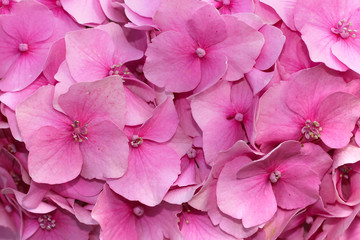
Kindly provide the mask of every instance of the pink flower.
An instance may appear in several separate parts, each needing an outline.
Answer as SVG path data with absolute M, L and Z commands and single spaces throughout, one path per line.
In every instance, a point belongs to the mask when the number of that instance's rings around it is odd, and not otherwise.
M 24 1 L 16 5 L 16 10 L 10 15 L 0 15 L 0 79 L 1 77 L 0 88 L 3 91 L 17 91 L 22 89 L 29 85 L 39 76 L 43 69 L 50 46 L 55 39 L 51 38 L 54 32 L 54 16 L 45 6 L 39 3 L 31 1 Z
M 241 12 L 253 12 L 254 10 L 254 2 L 251 0 L 206 0 L 206 1 L 211 3 L 218 9 L 221 14 L 233 14 Z
M 221 16 L 212 5 L 206 5 L 201 7 L 200 3 L 186 1 L 185 7 L 181 9 L 178 19 L 172 12 L 178 11 L 176 4 L 169 4 L 159 8 L 159 12 L 154 19 L 155 22 L 163 32 L 153 39 L 146 52 L 147 58 L 144 67 L 144 74 L 148 80 L 160 87 L 165 87 L 165 91 L 181 92 L 192 91 L 199 92 L 213 85 L 222 77 L 228 80 L 238 80 L 255 65 L 255 60 L 259 55 L 264 42 L 263 35 L 243 22 L 242 22 L 231 16 Z M 241 56 L 237 53 L 242 52 Z
M 24 102 L 17 107 L 16 112 L 19 129 L 29 151 L 29 173 L 36 182 L 53 184 L 66 182 L 75 178 L 80 174 L 87 179 L 96 178 L 101 179 L 109 177 L 121 177 L 127 169 L 127 158 L 128 152 L 127 139 L 123 132 L 125 108 L 125 97 L 121 79 L 114 76 L 106 79 L 90 83 L 79 83 L 72 86 L 67 93 L 59 97 L 59 104 L 64 113 L 57 111 L 52 107 L 53 93 L 54 88 L 48 85 L 41 88 Z
M 318 198 L 320 181 L 325 173 L 329 168 L 332 162 L 330 156 L 319 147 L 313 144 L 306 145 L 302 148 L 300 142 L 289 141 L 281 144 L 267 155 L 260 159 L 249 163 L 244 166 L 234 175 L 236 168 L 237 161 L 244 161 L 239 158 L 227 164 L 222 171 L 219 177 L 217 188 L 218 205 L 221 211 L 237 219 L 242 219 L 243 225 L 248 228 L 262 224 L 271 219 L 277 210 L 277 206 L 289 210 L 302 208 L 316 202 Z M 315 156 L 317 161 L 312 161 Z
M 319 139 L 325 144 L 332 148 L 341 148 L 345 146 L 349 143 L 356 122 L 360 115 L 360 99 L 350 94 L 346 93 L 347 90 L 345 81 L 336 73 L 325 69 L 320 66 L 313 68 L 304 70 L 300 72 L 289 82 L 283 82 L 270 88 L 260 99 L 259 108 L 259 115 L 257 123 L 257 137 L 256 142 L 261 145 L 276 144 L 286 140 L 296 140 L 315 141 Z
M 356 1 L 350 1 L 346 0 L 342 1 L 334 0 L 330 0 L 325 2 L 319 6 L 318 1 L 314 0 L 307 1 L 298 1 L 295 10 L 295 26 L 302 33 L 302 38 L 308 47 L 311 59 L 316 62 L 323 62 L 329 67 L 343 72 L 349 68 L 360 74 L 360 67 L 357 63 L 360 59 L 360 39 L 357 33 L 360 28 L 360 3 Z
M 255 135 L 254 126 L 255 110 L 257 106 L 257 98 L 254 98 L 249 85 L 245 80 L 234 82 L 222 81 L 193 98 L 191 104 L 193 117 L 200 127 L 203 133 L 203 146 L 206 163 L 212 165 L 217 155 L 220 151 L 226 150 L 239 140 L 244 140 L 254 144 Z
M 174 136 L 178 123 L 178 117 L 172 101 L 168 98 L 165 102 L 160 105 L 155 109 L 152 117 L 141 126 L 130 127 L 126 127 L 125 130 L 129 140 L 129 164 L 127 172 L 120 178 L 106 180 L 112 190 L 124 197 L 132 201 L 138 201 L 149 206 L 154 206 L 160 203 L 171 186 L 177 178 L 180 171 L 180 157 L 174 149 L 166 143 Z
M 100 224 L 101 228 L 100 235 L 101 239 L 116 239 L 139 240 L 155 240 L 164 239 L 179 240 L 183 239 L 178 227 L 178 219 L 176 214 L 181 211 L 179 206 L 162 203 L 155 207 L 149 207 L 137 202 L 132 202 L 115 194 L 106 184 L 103 191 L 100 195 L 92 213 L 93 218 Z

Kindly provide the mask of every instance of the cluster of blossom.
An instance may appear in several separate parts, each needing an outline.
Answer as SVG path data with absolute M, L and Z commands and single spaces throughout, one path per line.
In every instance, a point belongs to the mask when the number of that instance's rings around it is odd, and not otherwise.
M 234 240 L 238 239 L 271 240 L 301 239 L 360 240 L 360 35 L 360 2 L 356 0 L 54 0 L 0 0 L 0 100 L 1 104 L 0 137 L 0 239 L 13 240 L 115 239 L 138 240 Z

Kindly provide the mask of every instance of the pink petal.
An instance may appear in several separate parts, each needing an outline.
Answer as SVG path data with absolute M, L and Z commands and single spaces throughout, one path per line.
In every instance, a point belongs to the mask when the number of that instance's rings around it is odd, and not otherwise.
M 90 122 L 87 129 L 88 129 L 87 140 L 86 140 L 80 144 L 80 149 L 84 160 L 84 164 L 80 175 L 89 179 L 95 178 L 99 179 L 112 178 L 118 178 L 124 175 L 127 169 L 129 149 L 128 140 L 124 133 L 115 125 L 109 121 L 100 121 L 102 122 L 94 123 Z
M 115 49 L 114 44 L 109 34 L 104 31 L 97 29 L 87 29 L 68 33 L 65 37 L 66 47 L 66 58 L 71 74 L 76 80 L 78 82 L 85 82 L 98 80 L 109 76 L 110 69 L 113 64 L 113 56 Z
M 316 202 L 318 198 L 320 180 L 317 174 L 311 170 L 308 166 L 294 163 L 295 162 L 288 162 L 280 165 L 277 169 L 281 172 L 281 176 L 278 182 L 272 185 L 273 190 L 276 198 L 277 203 L 281 208 L 286 209 L 293 209 L 302 208 Z
M 55 184 L 67 182 L 77 177 L 80 173 L 83 162 L 83 158 L 79 148 L 78 143 L 75 143 L 70 132 L 57 129 L 49 126 L 50 127 L 43 127 L 36 131 L 36 133 L 32 135 L 32 144 L 29 150 L 29 172 L 34 181 L 41 183 Z
M 255 64 L 255 60 L 259 55 L 262 48 L 264 44 L 264 39 L 263 35 L 256 30 L 249 26 L 245 23 L 236 19 L 235 17 L 231 16 L 223 16 L 226 23 L 226 27 L 228 34 L 228 36 L 226 40 L 216 45 L 216 50 L 217 54 L 223 54 L 227 56 L 228 62 L 228 68 L 226 73 L 223 79 L 230 80 L 237 80 L 244 76 L 244 74 L 250 71 Z M 237 54 L 239 52 L 243 53 L 241 55 Z
M 139 135 L 145 139 L 147 139 L 158 142 L 165 142 L 169 140 L 174 135 L 177 128 L 179 122 L 176 110 L 172 100 L 169 97 L 165 102 L 160 105 L 154 110 L 153 115 L 148 121 L 146 121 L 139 131 Z
M 284 22 L 290 29 L 295 30 L 294 15 L 295 8 L 297 1 L 298 0 L 262 0 L 260 1 L 270 6 L 274 9 Z
M 337 41 L 331 48 L 332 52 L 336 57 L 338 59 L 348 67 L 358 73 L 360 73 L 360 68 L 358 64 L 355 63 L 359 60 L 360 60 L 360 41 L 359 37 L 354 39 L 350 39 L 350 41 L 342 40 Z
M 324 143 L 328 146 L 332 148 L 341 148 L 346 146 L 349 142 L 352 135 L 352 131 L 356 123 L 360 116 L 360 99 L 352 95 L 345 93 L 338 92 L 333 94 L 328 97 L 320 104 L 317 117 L 323 129 L 321 133 L 321 138 Z
M 28 147 L 30 147 L 30 143 L 34 134 L 42 127 L 47 126 L 55 126 L 61 129 L 65 129 L 71 125 L 71 121 L 67 117 L 61 113 L 53 109 L 52 103 L 54 87 L 49 85 L 42 87 L 38 90 L 25 101 L 16 107 L 16 117 L 21 134 Z
M 260 54 L 256 61 L 255 67 L 258 69 L 262 70 L 266 70 L 270 68 L 275 62 L 278 58 L 281 52 L 285 42 L 285 37 L 280 29 L 277 28 L 269 25 L 264 25 L 258 32 L 262 33 L 265 39 L 265 42 Z
M 108 180 L 108 184 L 114 191 L 130 200 L 137 200 L 149 206 L 154 206 L 159 204 L 177 177 L 180 172 L 180 159 L 175 151 L 163 144 L 158 144 L 144 140 L 143 144 L 136 148 L 131 148 L 129 156 L 129 160 L 128 170 L 122 178 L 114 180 Z M 147 176 L 152 176 L 151 179 Z
M 237 219 L 242 219 L 244 227 L 248 228 L 267 222 L 275 214 L 277 207 L 275 198 L 270 181 L 269 182 L 267 172 L 255 162 L 249 164 L 239 170 L 239 163 L 242 163 L 243 159 L 239 158 L 225 165 L 219 177 L 217 191 L 218 205 L 221 211 Z M 239 177 L 243 173 L 249 173 L 252 175 L 250 176 Z
M 107 17 L 112 20 L 116 22 L 126 22 L 126 20 L 127 20 L 124 12 L 124 8 L 119 4 L 118 4 L 112 0 L 101 0 L 99 1 L 104 12 Z
M 265 88 L 271 80 L 274 74 L 274 72 L 264 72 L 259 70 L 255 68 L 254 67 L 251 71 L 245 74 L 245 77 L 248 82 L 249 83 L 254 94 L 255 95 L 257 94 Z
M 191 17 L 186 23 L 188 32 L 191 38 L 203 49 L 209 46 L 211 46 L 221 42 L 225 40 L 227 36 L 227 32 L 225 26 L 225 22 L 218 12 L 213 6 L 209 5 L 205 5 L 205 6 L 198 9 Z
M 183 92 L 192 90 L 200 83 L 201 73 L 200 67 L 201 61 L 196 55 L 196 47 L 192 40 L 177 32 L 169 31 L 168 32 L 164 32 L 152 40 L 152 42 L 149 46 L 145 54 L 147 57 L 144 67 L 144 74 L 149 81 L 160 87 L 165 87 L 166 91 Z
M 125 99 L 125 94 L 122 82 L 121 77 L 117 76 L 112 76 L 105 79 L 94 82 L 77 83 L 70 87 L 68 92 L 59 97 L 59 105 L 67 115 L 71 116 L 72 120 L 81 121 L 81 124 L 89 123 L 95 119 L 103 119 L 110 120 L 121 129 L 124 127 L 125 121 L 126 104 Z
M 106 19 L 106 17 L 104 13 L 101 8 L 99 1 L 95 0 L 89 0 L 91 1 L 84 0 L 74 1 L 76 2 L 69 0 L 61 0 L 61 3 L 64 9 L 71 15 L 75 18 L 78 23 L 83 24 L 102 24 Z

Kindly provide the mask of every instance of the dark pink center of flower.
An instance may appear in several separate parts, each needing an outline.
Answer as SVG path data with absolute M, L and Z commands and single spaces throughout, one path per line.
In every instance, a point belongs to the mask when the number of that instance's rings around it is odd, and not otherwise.
M 52 216 L 48 214 L 46 214 L 38 218 L 38 221 L 41 229 L 50 231 L 51 229 L 55 228 L 56 224 L 55 225 L 55 221 L 56 220 L 52 219 Z
M 320 127 L 320 124 L 316 121 L 314 121 L 306 120 L 305 125 L 302 129 L 301 131 L 305 138 L 308 139 L 319 139 L 321 136 L 320 132 L 322 131 L 322 127 Z
M 125 77 L 130 75 L 130 73 L 127 67 L 126 68 L 123 64 L 119 63 L 119 64 L 111 66 L 109 72 L 109 76 L 116 75 L 118 75 L 122 77 L 126 76 Z
M 345 39 L 351 36 L 351 37 L 355 38 L 356 36 L 357 30 L 353 29 L 351 29 L 352 23 L 347 21 L 347 20 L 344 19 L 338 22 L 336 27 L 332 27 L 331 30 L 334 33 L 340 36 Z
M 6 6 L 10 4 L 10 0 L 2 0 L 2 5 Z
M 133 208 L 133 212 L 136 216 L 140 217 L 143 216 L 144 212 L 144 208 L 141 206 L 137 206 Z
M 62 5 L 60 1 L 61 0 L 57 0 L 56 3 L 56 4 L 58 7 L 62 7 Z
M 28 45 L 29 44 L 24 43 L 20 43 L 18 49 L 20 50 L 18 51 L 25 52 L 29 50 Z
M 132 138 L 131 143 L 130 141 L 131 146 L 136 148 L 140 146 L 141 144 L 142 146 L 143 140 L 143 139 L 137 135 L 133 135 Z
M 196 150 L 194 148 L 190 148 L 187 152 L 187 154 L 188 158 L 193 159 L 197 156 Z
M 272 183 L 276 183 L 281 176 L 281 172 L 277 170 L 276 170 L 269 175 L 269 179 Z
M 196 49 L 196 53 L 199 58 L 203 58 L 206 54 L 206 52 L 202 47 L 201 49 L 200 47 Z
M 81 143 L 84 139 L 87 140 L 88 140 L 87 136 L 86 136 L 88 132 L 87 129 L 87 124 L 80 126 L 80 124 L 78 120 L 74 121 L 72 125 L 73 129 L 72 135 L 76 143 L 77 141 Z

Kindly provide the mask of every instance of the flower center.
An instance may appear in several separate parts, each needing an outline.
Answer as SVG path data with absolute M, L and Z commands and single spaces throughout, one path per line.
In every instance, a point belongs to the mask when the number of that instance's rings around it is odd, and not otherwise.
M 20 43 L 18 48 L 20 52 L 25 52 L 29 50 L 28 45 L 29 44 L 24 43 Z
M 46 214 L 38 218 L 38 221 L 41 229 L 45 230 L 45 229 L 49 231 L 54 228 L 55 228 L 56 224 L 55 225 L 55 221 L 56 220 L 52 219 L 52 216 L 48 214 Z
M 188 158 L 193 159 L 195 158 L 197 154 L 195 149 L 194 148 L 190 148 L 187 152 L 187 154 Z
M 131 143 L 130 141 L 131 146 L 136 148 L 140 146 L 143 142 L 143 139 L 137 135 L 133 135 L 132 138 Z
M 276 183 L 281 176 L 281 172 L 277 170 L 276 170 L 269 175 L 269 179 L 272 183 Z
M 347 179 L 348 181 L 349 177 L 349 173 L 351 172 L 352 168 L 350 167 L 348 167 L 344 165 L 345 166 L 340 167 L 339 169 L 341 173 L 340 173 L 339 177 L 342 178 Z
M 56 4 L 58 7 L 62 7 L 62 5 L 60 1 L 61 0 L 57 0 L 56 3 Z
M 200 58 L 202 58 L 206 55 L 206 51 L 202 48 L 197 48 L 196 51 L 197 56 Z
M 311 122 L 310 120 L 306 120 L 305 125 L 302 129 L 301 131 L 304 135 L 306 139 L 319 139 L 321 136 L 320 132 L 322 131 L 322 127 L 320 127 L 320 124 L 316 121 Z
M 241 122 L 243 121 L 243 116 L 244 118 L 243 114 L 239 113 L 237 113 L 234 118 L 236 121 Z
M 223 5 L 230 5 L 231 1 L 230 3 L 230 0 L 223 0 L 222 3 L 223 1 Z
M 347 20 L 344 19 L 338 22 L 336 27 L 332 27 L 331 30 L 334 34 L 340 35 L 343 39 L 345 39 L 351 36 L 351 37 L 355 38 L 356 36 L 357 30 L 353 29 L 351 29 L 352 23 L 347 21 Z
M 144 213 L 144 208 L 141 206 L 137 206 L 133 208 L 133 212 L 136 216 L 141 217 Z
M 127 67 L 126 67 L 120 63 L 116 65 L 115 64 L 111 66 L 109 72 L 109 76 L 116 75 L 118 75 L 122 77 L 125 76 L 125 77 L 130 75 L 130 72 Z
M 6 6 L 10 4 L 10 0 L 2 0 L 2 5 Z
M 75 141 L 76 142 L 83 142 L 83 139 L 88 140 L 87 136 L 86 136 L 88 132 L 87 131 L 87 124 L 83 125 L 85 126 L 80 126 L 80 124 L 78 120 L 74 121 L 72 125 L 73 129 L 73 130 L 72 134 Z

